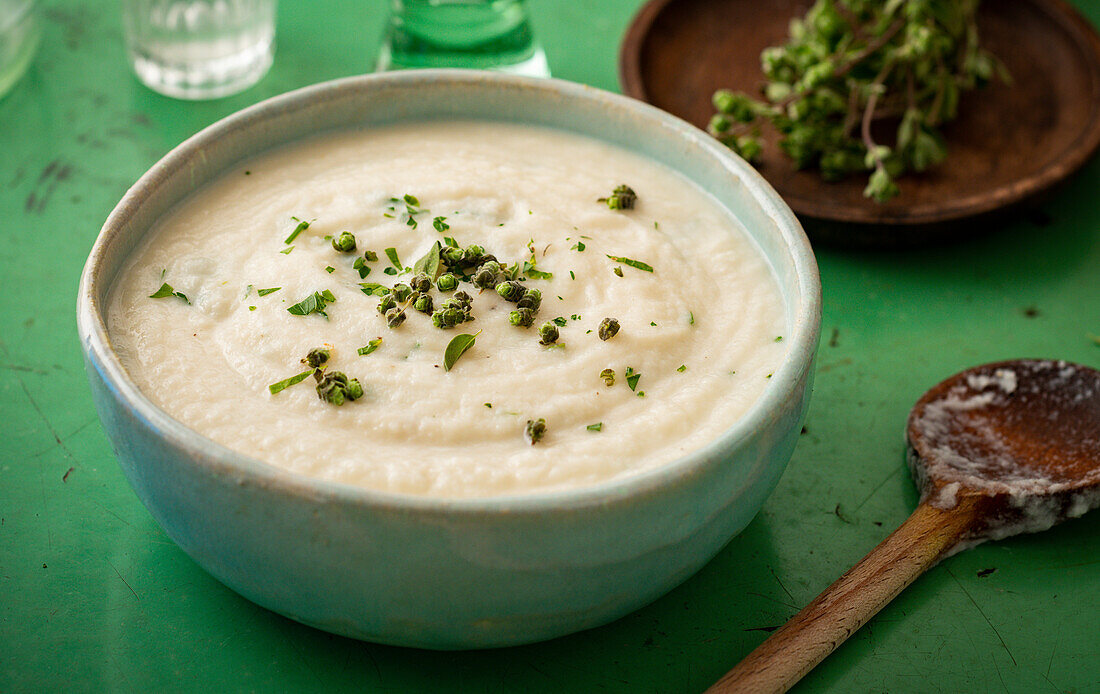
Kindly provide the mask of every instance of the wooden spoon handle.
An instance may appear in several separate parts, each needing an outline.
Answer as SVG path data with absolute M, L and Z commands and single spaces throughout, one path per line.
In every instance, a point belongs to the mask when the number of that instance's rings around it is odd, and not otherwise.
M 965 531 L 972 526 L 977 514 L 977 500 L 973 497 L 961 497 L 956 507 L 946 511 L 921 503 L 904 523 L 852 568 L 746 657 L 708 690 L 708 694 L 731 692 L 759 694 L 785 692 L 950 549 L 956 546 Z

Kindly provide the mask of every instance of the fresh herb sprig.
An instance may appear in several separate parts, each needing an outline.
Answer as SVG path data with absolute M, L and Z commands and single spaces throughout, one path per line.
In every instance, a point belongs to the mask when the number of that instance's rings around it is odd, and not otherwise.
M 923 171 L 942 162 L 947 153 L 940 127 L 957 116 L 960 93 L 988 83 L 995 76 L 1009 82 L 1007 71 L 993 55 L 980 47 L 976 17 L 979 0 L 886 0 L 817 0 L 803 19 L 792 19 L 788 43 L 763 50 L 760 60 L 766 81 L 762 99 L 723 89 L 713 94 L 714 114 L 708 131 L 747 160 L 755 163 L 762 152 L 760 125 L 768 121 L 780 134 L 779 146 L 793 159 L 796 168 L 819 168 L 823 180 L 834 181 L 856 172 L 870 172 L 864 195 L 881 204 L 898 194 L 896 178 L 908 171 Z M 879 140 L 875 122 L 897 122 L 892 145 Z

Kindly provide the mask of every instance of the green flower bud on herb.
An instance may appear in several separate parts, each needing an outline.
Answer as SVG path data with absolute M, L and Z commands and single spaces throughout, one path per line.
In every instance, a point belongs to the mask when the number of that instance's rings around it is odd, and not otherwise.
M 546 430 L 546 424 L 544 419 L 541 418 L 537 420 L 528 420 L 525 427 L 524 436 L 528 443 L 533 445 L 539 441 L 544 437 Z
M 346 396 L 348 401 L 353 401 L 358 399 L 363 396 L 364 392 L 362 385 L 358 380 L 353 378 L 349 380 L 346 386 Z
M 472 298 L 466 291 L 457 291 L 452 298 L 453 300 L 459 302 L 459 304 L 464 310 L 469 311 L 472 307 Z
M 458 278 L 454 275 L 450 273 L 443 273 L 436 281 L 436 286 L 439 291 L 452 291 L 458 287 Z
M 407 317 L 406 312 L 396 307 L 390 309 L 384 314 L 387 321 L 387 326 L 392 329 L 397 327 L 405 321 Z
M 330 350 L 323 348 L 312 348 L 302 362 L 315 369 L 320 367 L 328 361 L 331 355 Z
M 433 326 L 443 329 L 451 328 L 465 321 L 466 317 L 465 313 L 457 308 L 451 307 L 449 308 L 441 308 L 432 313 L 431 318 Z
M 354 235 L 348 231 L 344 231 L 337 236 L 333 238 L 331 242 L 334 249 L 340 252 L 348 253 L 356 250 L 356 240 Z
M 615 374 L 614 370 L 610 368 L 607 368 L 600 372 L 600 377 L 604 382 L 606 386 L 610 387 L 614 385 L 615 381 Z
M 441 249 L 441 259 L 446 266 L 451 267 L 456 266 L 462 262 L 464 257 L 464 253 L 462 249 L 458 248 L 449 247 Z
M 378 306 L 378 312 L 384 315 L 396 306 L 397 301 L 392 293 L 388 293 L 381 297 Z
M 378 256 L 376 252 L 371 250 L 366 250 L 364 253 L 364 260 L 370 262 L 375 262 L 378 260 Z
M 478 287 L 482 289 L 487 289 L 494 288 L 501 278 L 502 271 L 499 263 L 495 261 L 489 261 L 483 263 L 478 269 L 473 278 L 473 283 Z
M 550 321 L 545 323 L 539 328 L 540 344 L 547 345 L 555 343 L 559 337 L 559 331 L 554 322 Z
M 343 404 L 347 398 L 348 382 L 346 375 L 338 371 L 330 371 L 324 373 L 321 377 L 316 386 L 316 390 L 318 397 L 322 400 L 338 406 Z
M 430 295 L 425 293 L 421 293 L 413 300 L 413 305 L 414 309 L 422 313 L 431 314 L 433 310 L 433 297 Z
M 517 302 L 517 308 L 527 308 L 537 312 L 541 305 L 542 295 L 540 290 L 531 288 L 527 290 Z
M 432 284 L 431 278 L 426 273 L 419 273 L 410 280 L 410 287 L 415 292 L 424 293 L 430 291 Z
M 597 333 L 600 340 L 605 341 L 609 340 L 619 332 L 620 326 L 619 322 L 614 318 L 607 317 L 602 320 L 598 327 Z
M 477 264 L 481 262 L 485 254 L 485 248 L 477 244 L 471 244 L 465 248 L 463 259 L 467 264 Z
M 628 186 L 624 184 L 615 188 L 609 197 L 599 198 L 596 201 L 606 203 L 609 209 L 614 210 L 625 210 L 634 208 L 637 198 L 636 193 Z
M 391 294 L 397 302 L 402 303 L 408 300 L 413 290 L 407 285 L 403 283 L 398 283 L 393 286 Z
M 496 284 L 496 290 L 498 294 L 507 301 L 516 302 L 526 294 L 526 288 L 520 283 L 514 280 L 510 280 Z
M 534 318 L 534 311 L 528 308 L 520 308 L 510 312 L 509 317 L 509 321 L 511 325 L 519 327 L 529 327 L 533 324 Z

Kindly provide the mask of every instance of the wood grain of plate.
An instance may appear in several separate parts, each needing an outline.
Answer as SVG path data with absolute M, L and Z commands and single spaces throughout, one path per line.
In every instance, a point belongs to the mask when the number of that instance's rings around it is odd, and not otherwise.
M 1100 145 L 1100 37 L 1086 19 L 1063 0 L 988 0 L 981 5 L 979 23 L 983 44 L 1005 63 L 1013 78 L 1012 86 L 996 82 L 962 97 L 959 118 L 945 127 L 949 156 L 935 171 L 900 178 L 901 194 L 882 206 L 862 197 L 866 176 L 854 176 L 837 183 L 824 183 L 816 171 L 797 171 L 776 146 L 774 130 L 764 129 L 765 151 L 759 170 L 803 220 L 824 220 L 831 236 L 882 240 L 882 230 L 857 228 L 893 226 L 885 235 L 936 236 L 928 230 L 957 228 L 959 222 L 1010 208 L 1044 193 L 1080 169 Z M 790 18 L 804 14 L 811 0 L 652 0 L 641 8 L 629 27 L 620 51 L 620 80 L 623 93 L 648 102 L 704 128 L 713 112 L 709 97 L 719 87 L 758 93 L 763 81 L 758 55 L 763 48 L 785 42 Z

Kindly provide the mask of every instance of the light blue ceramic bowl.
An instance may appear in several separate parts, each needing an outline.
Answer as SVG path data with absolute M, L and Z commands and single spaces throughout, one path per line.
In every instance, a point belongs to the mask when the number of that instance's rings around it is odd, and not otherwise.
M 696 572 L 752 519 L 776 484 L 793 451 L 808 402 L 820 321 L 820 286 L 814 255 L 794 215 L 759 174 L 700 130 L 640 102 L 573 83 L 464 71 L 416 71 L 355 77 L 316 85 L 265 101 L 210 126 L 169 153 L 129 190 L 105 223 L 84 269 L 78 296 L 78 325 L 96 407 L 127 478 L 158 524 L 202 567 L 246 598 L 296 620 L 328 631 L 377 642 L 441 649 L 491 647 L 537 641 L 604 624 L 651 602 Z M 159 410 L 133 384 L 113 351 L 103 320 L 106 295 L 123 262 L 158 217 L 189 194 L 245 158 L 320 131 L 452 118 L 481 119 L 542 125 L 591 136 L 646 155 L 683 173 L 725 205 L 744 223 L 770 261 L 783 288 L 790 353 L 750 412 L 705 449 L 644 474 L 575 491 L 485 499 L 429 499 L 379 492 L 293 475 L 215 444 Z

